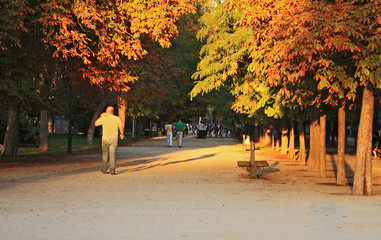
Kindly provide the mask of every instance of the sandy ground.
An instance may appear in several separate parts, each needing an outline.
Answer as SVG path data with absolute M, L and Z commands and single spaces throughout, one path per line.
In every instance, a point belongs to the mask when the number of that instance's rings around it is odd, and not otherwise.
M 305 166 L 301 166 L 284 156 L 269 149 L 262 149 L 255 152 L 257 160 L 279 161 L 280 172 L 272 173 L 257 179 L 249 179 L 245 170 L 237 167 L 236 161 L 249 159 L 249 152 L 238 142 L 233 139 L 209 139 L 203 140 L 188 136 L 184 141 L 184 148 L 166 147 L 165 138 L 157 138 L 131 144 L 118 149 L 117 175 L 104 174 L 100 172 L 100 150 L 94 150 L 89 152 L 49 159 L 37 163 L 9 164 L 0 164 L 0 240 L 53 240 L 79 240 L 83 239 L 100 240 L 161 240 L 182 239 L 205 240 L 227 239 L 231 240 L 264 239 L 380 239 L 381 231 L 381 186 L 379 182 L 378 169 L 380 160 L 375 161 L 375 196 L 367 197 L 351 196 L 351 186 L 336 186 L 334 172 L 330 171 L 326 179 L 318 178 L 318 173 L 307 172 Z M 349 169 L 353 163 L 349 155 L 347 161 Z M 334 156 L 328 156 L 327 161 L 331 163 Z M 332 170 L 332 163 L 328 168 Z

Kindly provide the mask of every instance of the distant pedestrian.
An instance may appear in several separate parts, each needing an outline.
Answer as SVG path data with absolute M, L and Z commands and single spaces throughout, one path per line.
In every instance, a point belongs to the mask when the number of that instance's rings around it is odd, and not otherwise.
M 220 124 L 219 129 L 219 136 L 222 137 L 223 137 L 224 131 L 224 125 L 222 124 Z
M 214 136 L 217 137 L 218 137 L 218 134 L 219 128 L 217 124 L 214 124 Z
M 165 128 L 167 136 L 167 143 L 168 147 L 172 147 L 173 131 L 173 125 L 171 123 L 167 123 L 169 124 L 166 124 Z
M 94 126 L 102 126 L 103 131 L 102 136 L 102 165 L 101 172 L 106 173 L 108 168 L 108 162 L 110 165 L 110 171 L 111 175 L 115 175 L 116 165 L 116 152 L 118 144 L 118 129 L 120 134 L 120 139 L 124 139 L 124 131 L 121 119 L 117 116 L 114 115 L 114 109 L 112 106 L 108 106 L 105 113 L 102 113 L 100 117 L 95 121 Z
M 191 128 L 192 134 L 196 134 L 195 130 L 197 129 L 196 125 L 193 123 L 192 122 Z
M 207 123 L 207 129 L 208 137 L 211 137 L 212 136 L 213 128 L 211 124 L 209 123 Z
M 182 147 L 182 142 L 184 127 L 185 126 L 183 122 L 180 119 L 176 124 L 175 126 L 176 130 L 176 136 L 178 144 L 178 147 Z
M 204 126 L 203 122 L 199 122 L 198 126 L 197 127 L 198 131 L 197 132 L 197 139 L 202 139 L 203 137 L 203 132 Z

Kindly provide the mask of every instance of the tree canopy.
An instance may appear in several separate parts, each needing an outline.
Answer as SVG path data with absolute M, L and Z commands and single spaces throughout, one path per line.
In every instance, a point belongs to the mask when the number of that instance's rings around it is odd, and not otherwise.
M 163 47 L 168 48 L 171 44 L 169 39 L 178 33 L 176 23 L 182 15 L 193 12 L 194 8 L 190 0 L 177 0 L 168 2 L 164 0 L 142 1 L 98 1 L 94 0 L 84 1 L 76 0 L 72 1 L 64 0 L 53 1 L 49 0 L 41 6 L 42 10 L 40 21 L 44 24 L 45 42 L 56 48 L 54 56 L 59 56 L 65 59 L 71 58 L 78 59 L 83 64 L 82 68 L 83 78 L 89 79 L 91 83 L 109 87 L 110 89 L 123 90 L 129 90 L 127 83 L 135 81 L 138 77 L 131 75 L 128 66 L 128 61 L 137 61 L 147 54 L 147 50 L 143 48 L 143 42 L 146 37 L 158 43 Z

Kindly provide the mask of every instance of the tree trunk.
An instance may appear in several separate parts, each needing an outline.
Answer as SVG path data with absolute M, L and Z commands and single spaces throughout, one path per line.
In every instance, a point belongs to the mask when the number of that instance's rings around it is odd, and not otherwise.
M 327 177 L 326 170 L 326 114 L 322 112 L 320 114 L 320 159 L 320 175 L 322 178 L 326 178 Z
M 137 118 L 138 117 L 134 116 L 132 118 L 132 139 L 133 137 L 134 141 L 137 141 L 137 123 L 136 125 Z
M 371 193 L 372 182 L 371 179 L 371 164 L 368 163 L 372 161 L 367 160 L 371 154 L 371 147 L 368 146 L 372 144 L 372 134 L 374 107 L 374 94 L 373 89 L 369 89 L 365 87 L 363 91 L 362 105 L 360 119 L 358 134 L 358 142 L 357 146 L 355 167 L 354 174 L 354 178 L 353 193 L 356 195 L 362 195 Z M 365 178 L 365 174 L 368 176 Z
M 249 129 L 250 143 L 250 172 L 249 177 L 251 178 L 255 178 L 257 173 L 257 168 L 255 162 L 255 144 L 254 140 L 255 136 L 254 127 L 253 125 L 249 125 Z
M 290 131 L 289 146 L 289 150 L 288 154 L 291 159 L 295 160 L 295 137 L 294 122 L 292 119 L 290 124 L 291 126 Z
M 88 129 L 87 137 L 86 142 L 87 145 L 91 145 L 93 144 L 93 140 L 95 129 L 94 123 L 99 117 L 106 105 L 106 100 L 102 100 L 100 104 L 97 107 L 94 113 Z
M 288 123 L 287 118 L 283 118 L 282 120 L 281 141 L 281 153 L 283 154 L 287 154 L 288 150 Z
M 12 102 L 9 104 L 8 115 L 8 123 L 6 131 L 4 140 L 4 144 L 1 155 L 4 156 L 13 157 L 17 157 L 18 155 L 19 133 L 19 121 L 20 103 L 18 102 Z
M 263 135 L 261 143 L 262 143 L 261 146 L 263 147 L 267 147 L 271 145 L 272 143 L 272 135 L 273 137 L 272 130 L 272 126 L 268 126 L 270 127 L 262 127 Z
M 42 110 L 40 113 L 40 121 L 39 140 L 39 150 L 45 152 L 48 150 L 48 117 L 47 110 Z
M 338 158 L 337 163 L 337 184 L 340 185 L 345 185 L 347 184 L 345 168 L 345 120 L 346 116 L 345 107 L 344 105 L 339 108 L 338 113 L 338 139 L 337 154 Z
M 152 138 L 152 121 L 150 118 L 149 123 L 149 137 Z
M 264 135 L 265 137 L 264 133 L 263 126 L 262 124 L 259 124 L 258 128 L 259 128 L 258 132 L 259 136 L 258 142 L 262 143 L 261 144 L 262 147 L 264 144 Z
M 318 109 L 314 107 L 312 110 L 311 114 L 310 135 L 310 148 L 308 160 L 308 171 L 311 171 L 316 172 L 320 171 L 320 141 L 320 135 L 319 116 L 320 114 Z
M 365 194 L 369 196 L 372 195 L 372 141 L 368 141 L 368 150 L 366 154 L 365 171 Z M 370 134 L 372 137 L 372 127 L 370 130 Z
M 335 145 L 335 136 L 336 138 L 335 129 L 335 124 L 333 120 L 331 121 L 330 122 L 330 145 L 333 146 Z
M 274 151 L 275 150 L 276 144 L 276 123 L 274 119 L 273 121 L 273 125 L 272 123 L 273 128 L 271 130 L 271 147 Z
M 275 136 L 276 146 L 276 151 L 280 151 L 280 142 L 281 132 L 280 121 L 278 120 L 276 124 L 276 132 Z
M 302 165 L 306 165 L 306 150 L 305 139 L 304 120 L 303 113 L 304 112 L 300 111 L 299 116 L 298 128 L 299 136 L 299 164 Z
M 124 130 L 125 125 L 126 111 L 127 107 L 127 103 L 125 98 L 123 98 L 123 95 L 120 95 L 118 98 L 118 115 L 122 122 L 123 128 Z
M 51 126 L 50 131 L 51 129 L 50 133 L 56 133 L 55 124 L 55 115 L 53 114 L 51 114 Z

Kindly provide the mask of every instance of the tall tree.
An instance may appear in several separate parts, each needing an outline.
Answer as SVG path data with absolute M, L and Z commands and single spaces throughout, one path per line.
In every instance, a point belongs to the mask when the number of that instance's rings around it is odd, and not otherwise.
M 371 141 L 372 125 L 374 110 L 374 100 L 375 92 L 379 92 L 381 88 L 381 62 L 379 61 L 381 54 L 381 1 L 356 1 L 359 3 L 355 13 L 356 19 L 363 25 L 357 39 L 361 47 L 361 52 L 356 57 L 356 61 L 357 71 L 355 76 L 358 77 L 361 86 L 363 86 L 361 114 L 358 135 L 358 139 L 356 155 L 356 164 L 354 178 L 354 187 L 353 191 L 355 195 L 361 195 L 366 194 L 371 195 L 372 189 Z
M 139 77 L 133 73 L 136 62 L 148 54 L 147 41 L 156 42 L 165 49 L 171 46 L 170 38 L 178 34 L 177 22 L 182 15 L 194 12 L 195 8 L 192 0 L 178 0 L 172 1 L 160 0 L 146 1 L 142 0 L 132 1 L 98 1 L 94 0 L 84 1 L 49 0 L 42 4 L 43 13 L 40 20 L 43 24 L 46 35 L 45 42 L 52 46 L 56 49 L 54 56 L 72 60 L 78 59 L 78 71 L 82 74 L 81 78 L 97 86 L 120 92 L 120 95 L 130 90 L 131 86 Z M 124 117 L 126 108 L 119 108 L 120 115 Z
M 34 11 L 32 7 L 28 5 L 27 1 L 19 0 L 21 1 L 0 1 L 0 55 L 0 101 L 9 105 L 8 118 L 8 126 L 5 134 L 4 145 L 1 155 L 6 156 L 18 156 L 18 132 L 19 116 L 21 104 L 24 100 L 28 100 L 35 99 L 37 94 L 34 90 L 38 89 L 39 84 L 36 80 L 38 73 L 34 65 L 35 61 L 35 56 L 33 46 L 36 40 L 30 28 L 34 26 Z
M 216 12 L 215 16 L 226 18 L 218 28 L 209 28 L 211 36 L 209 43 L 216 42 L 216 39 L 227 39 L 226 47 L 215 44 L 215 48 L 207 47 L 212 50 L 210 56 L 204 58 L 207 62 L 211 59 L 220 70 L 211 68 L 212 64 L 199 64 L 204 67 L 198 71 L 198 76 L 204 81 L 197 81 L 193 93 L 203 92 L 213 89 L 217 89 L 222 83 L 226 84 L 228 77 L 242 76 L 242 72 L 237 73 L 238 66 L 247 64 L 248 77 L 232 82 L 237 86 L 247 86 L 240 91 L 247 95 L 245 103 L 249 106 L 251 102 L 257 103 L 253 98 L 260 83 L 274 90 L 276 98 L 283 99 L 282 103 L 297 103 L 303 108 L 310 105 L 318 107 L 324 103 L 332 104 L 339 98 L 354 98 L 357 87 L 353 74 L 348 70 L 348 66 L 339 62 L 337 55 L 349 56 L 361 50 L 356 43 L 352 40 L 360 28 L 359 24 L 352 21 L 354 11 L 357 7 L 350 2 L 335 1 L 334 3 L 322 1 L 289 1 L 259 0 L 257 1 L 225 1 L 225 15 Z M 226 61 L 218 61 L 221 56 L 225 56 L 224 52 L 234 51 L 234 45 L 229 42 L 238 42 L 242 46 L 240 54 L 231 54 L 230 59 L 226 57 L 232 64 L 222 64 Z M 224 25 L 231 27 L 226 35 L 235 36 L 233 41 L 221 34 Z M 238 34 L 249 34 L 243 41 L 239 42 Z M 319 158 L 317 158 L 317 168 L 313 168 L 319 171 Z M 210 75 L 205 74 L 209 68 Z M 313 164 L 313 158 L 309 163 Z M 233 19 L 236 21 L 227 21 Z

